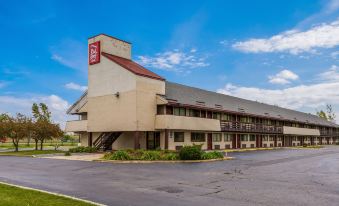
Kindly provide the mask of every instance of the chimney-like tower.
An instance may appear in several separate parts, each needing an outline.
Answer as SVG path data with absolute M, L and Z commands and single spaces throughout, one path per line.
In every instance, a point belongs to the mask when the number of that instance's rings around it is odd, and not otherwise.
M 99 45 L 101 52 L 103 52 L 107 53 L 121 57 L 128 59 L 131 59 L 131 43 L 118 39 L 114 37 L 103 34 L 100 34 L 95 36 L 88 39 L 89 51 L 89 55 L 91 55 L 91 45 L 95 44 L 99 44 Z

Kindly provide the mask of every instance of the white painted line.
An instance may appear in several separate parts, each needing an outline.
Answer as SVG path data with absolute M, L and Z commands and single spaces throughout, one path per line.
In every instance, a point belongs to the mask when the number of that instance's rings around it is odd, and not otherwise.
M 18 185 L 5 182 L 0 181 L 0 184 L 2 184 L 19 188 L 29 190 L 45 193 L 61 197 L 69 198 L 70 199 L 80 201 L 91 204 L 99 206 L 108 206 L 103 204 L 102 204 L 91 201 L 78 198 L 71 196 L 66 195 L 58 193 L 51 192 L 43 190 L 27 187 Z

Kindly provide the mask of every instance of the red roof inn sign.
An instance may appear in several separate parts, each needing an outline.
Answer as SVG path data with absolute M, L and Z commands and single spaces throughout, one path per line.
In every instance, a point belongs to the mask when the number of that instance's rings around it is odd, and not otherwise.
M 100 62 L 100 41 L 99 41 L 89 44 L 89 64 L 91 65 L 96 64 Z

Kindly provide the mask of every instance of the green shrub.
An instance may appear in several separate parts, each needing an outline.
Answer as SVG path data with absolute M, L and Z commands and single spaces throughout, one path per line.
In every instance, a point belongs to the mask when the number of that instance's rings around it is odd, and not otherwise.
M 81 146 L 77 147 L 69 149 L 69 152 L 74 153 L 93 153 L 97 151 L 97 149 L 93 147 L 88 147 Z
M 207 159 L 219 159 L 224 158 L 224 157 L 223 153 L 217 151 L 213 151 L 211 152 L 207 152 L 202 154 L 202 159 L 206 160 Z
M 131 158 L 129 154 L 127 154 L 129 153 L 123 150 L 120 150 L 115 152 L 111 154 L 110 153 L 109 159 L 114 160 L 131 160 Z
M 67 156 L 71 156 L 71 152 L 67 151 L 67 153 L 66 151 L 64 155 Z
M 180 151 L 179 152 L 179 156 L 181 160 L 200 160 L 203 153 L 203 152 L 200 145 L 194 145 L 192 146 L 186 146 L 182 147 Z
M 178 155 L 177 154 L 172 152 L 172 153 L 167 152 L 165 153 L 164 154 L 162 158 L 164 160 L 178 160 Z
M 160 152 L 158 151 L 144 151 L 140 158 L 142 160 L 159 160 L 161 159 Z

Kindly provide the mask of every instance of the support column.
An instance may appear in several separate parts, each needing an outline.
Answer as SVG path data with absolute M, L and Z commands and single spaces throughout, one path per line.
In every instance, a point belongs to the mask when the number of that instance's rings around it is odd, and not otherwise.
M 139 139 L 140 133 L 139 135 L 140 132 L 139 131 L 135 131 L 134 138 L 134 149 L 140 149 L 140 137 Z
M 275 135 L 274 138 L 274 147 L 277 147 L 277 135 Z
M 285 136 L 282 136 L 282 147 L 285 147 Z
M 165 145 L 165 150 L 168 150 L 168 145 L 169 141 L 168 143 L 169 137 L 168 132 L 169 132 L 166 128 L 165 131 L 165 143 L 164 141 Z
M 88 146 L 91 147 L 92 147 L 92 141 L 93 143 L 92 138 L 92 132 L 89 132 L 88 135 Z
M 237 139 L 236 137 L 237 141 L 237 148 L 241 148 L 241 141 L 240 136 L 241 135 L 237 134 L 236 135 Z

